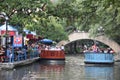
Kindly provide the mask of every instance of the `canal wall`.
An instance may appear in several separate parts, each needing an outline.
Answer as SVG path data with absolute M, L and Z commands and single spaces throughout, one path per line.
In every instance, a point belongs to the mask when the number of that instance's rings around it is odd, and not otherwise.
M 20 61 L 14 62 L 2 63 L 0 63 L 0 69 L 15 69 L 13 68 L 25 65 L 30 64 L 40 59 L 40 57 L 37 57 L 33 58 Z
M 120 52 L 119 52 L 115 54 L 114 53 L 114 58 L 115 62 L 120 62 Z

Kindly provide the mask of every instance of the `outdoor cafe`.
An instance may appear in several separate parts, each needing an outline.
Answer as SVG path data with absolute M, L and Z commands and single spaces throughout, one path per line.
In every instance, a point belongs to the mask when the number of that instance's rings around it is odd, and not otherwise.
M 0 27 L 0 36 L 1 34 L 0 39 L 0 45 L 1 43 L 0 50 L 0 62 L 12 62 L 24 60 L 28 59 L 28 56 L 27 51 L 24 47 L 24 39 L 22 35 L 18 35 L 18 33 L 17 29 L 16 29 L 12 26 L 11 25 L 7 25 L 7 36 L 6 33 L 6 25 L 5 24 L 1 26 Z M 31 51 L 32 52 L 29 56 L 29 58 L 32 58 L 37 56 L 38 53 L 36 48 L 35 50 Z

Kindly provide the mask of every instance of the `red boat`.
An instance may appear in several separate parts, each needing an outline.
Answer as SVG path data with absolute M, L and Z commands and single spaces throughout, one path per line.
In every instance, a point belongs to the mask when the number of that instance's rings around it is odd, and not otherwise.
M 65 59 L 65 54 L 63 50 L 41 50 L 40 57 L 41 60 L 49 60 L 53 62 L 57 60 L 58 61 L 64 61 Z

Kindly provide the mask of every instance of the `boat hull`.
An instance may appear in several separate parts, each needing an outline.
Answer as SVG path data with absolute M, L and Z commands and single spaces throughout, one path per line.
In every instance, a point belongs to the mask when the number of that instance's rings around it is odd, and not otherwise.
M 64 51 L 60 50 L 42 50 L 40 54 L 40 59 L 45 60 L 65 60 L 65 56 Z
M 90 52 L 86 52 L 85 55 L 85 61 L 83 62 L 88 63 L 101 64 L 113 64 L 114 62 L 114 55 L 110 53 L 100 53 Z

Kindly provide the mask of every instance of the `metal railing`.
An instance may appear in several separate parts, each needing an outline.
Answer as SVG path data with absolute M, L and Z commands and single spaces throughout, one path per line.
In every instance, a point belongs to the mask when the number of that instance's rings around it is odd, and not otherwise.
M 37 57 L 39 57 L 39 53 L 38 49 L 34 49 L 30 52 L 26 52 L 28 51 L 25 49 L 20 50 L 22 51 L 15 53 L 13 50 L 12 52 L 9 50 L 7 50 L 7 56 L 2 56 L 4 59 L 4 63 L 11 62 L 23 61 L 24 60 L 31 59 Z
M 114 61 L 114 55 L 111 53 L 98 53 L 90 52 L 86 52 L 85 55 L 85 62 L 98 63 L 113 63 Z

